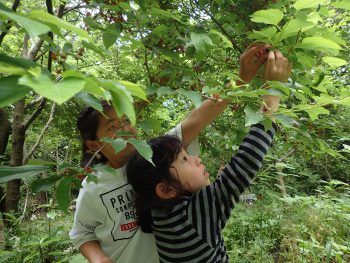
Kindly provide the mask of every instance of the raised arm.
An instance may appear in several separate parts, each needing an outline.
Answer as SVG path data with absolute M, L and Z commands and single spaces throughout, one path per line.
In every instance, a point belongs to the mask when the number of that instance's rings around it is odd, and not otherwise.
M 189 145 L 193 139 L 197 137 L 200 132 L 208 125 L 216 119 L 224 110 L 228 105 L 229 101 L 224 100 L 220 102 L 208 99 L 201 104 L 199 108 L 192 110 L 182 123 L 182 140 L 185 147 Z M 239 77 L 245 82 L 237 81 L 236 84 L 241 85 L 250 82 L 256 75 L 258 71 L 262 64 L 266 61 L 268 54 L 266 50 L 271 46 L 256 43 L 249 46 L 241 56 L 240 59 L 240 64 Z

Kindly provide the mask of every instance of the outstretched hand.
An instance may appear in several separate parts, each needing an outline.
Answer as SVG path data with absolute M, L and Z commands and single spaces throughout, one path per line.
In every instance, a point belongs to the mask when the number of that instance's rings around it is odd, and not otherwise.
M 288 59 L 283 56 L 280 51 L 270 51 L 266 62 L 265 65 L 264 72 L 263 76 L 264 80 L 268 80 L 286 82 L 288 79 L 291 73 L 292 67 L 292 63 L 289 62 Z
M 258 72 L 258 71 L 262 64 L 264 64 L 268 57 L 268 49 L 271 48 L 271 45 L 259 43 L 254 43 L 249 46 L 248 47 L 241 56 L 240 59 L 240 64 L 239 77 L 242 79 L 243 83 L 241 81 L 237 81 L 237 85 L 240 85 L 248 83 L 254 79 Z

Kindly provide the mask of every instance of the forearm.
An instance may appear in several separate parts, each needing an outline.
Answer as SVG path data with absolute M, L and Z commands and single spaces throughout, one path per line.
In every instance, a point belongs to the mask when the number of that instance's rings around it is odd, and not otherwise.
M 273 138 L 277 129 L 276 123 L 273 123 L 273 127 L 269 130 L 265 132 L 263 124 L 256 124 L 252 126 L 248 135 L 244 139 L 239 147 L 238 152 L 232 159 L 229 164 L 234 172 L 236 177 L 242 180 L 242 191 L 249 186 L 250 182 L 254 178 L 261 166 L 267 152 L 272 143 Z
M 197 137 L 202 130 L 216 119 L 225 109 L 229 105 L 229 101 L 225 100 L 219 101 L 208 99 L 201 104 L 199 108 L 192 110 L 191 112 L 182 123 L 182 141 L 185 147 L 189 145 L 193 139 Z
M 98 241 L 94 240 L 92 241 L 90 241 L 86 242 L 79 247 L 79 249 L 82 255 L 91 263 L 113 263 L 111 259 L 105 254 L 100 245 Z

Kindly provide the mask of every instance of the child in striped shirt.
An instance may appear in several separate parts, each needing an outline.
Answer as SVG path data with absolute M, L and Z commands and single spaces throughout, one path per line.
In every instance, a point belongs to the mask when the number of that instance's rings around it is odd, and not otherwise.
M 138 223 L 143 232 L 153 232 L 155 236 L 160 262 L 228 262 L 228 257 L 221 233 L 241 193 L 249 186 L 262 164 L 263 159 L 271 143 L 276 130 L 274 122 L 272 128 L 266 133 L 262 124 L 253 125 L 240 146 L 237 153 L 225 167 L 215 181 L 210 182 L 208 173 L 200 158 L 188 155 L 184 149 L 180 140 L 171 136 L 161 136 L 149 141 L 153 151 L 153 165 L 138 154 L 132 157 L 126 168 L 127 177 L 135 192 L 135 203 Z M 291 65 L 280 53 L 271 51 L 265 67 L 264 76 L 266 80 L 272 80 L 287 81 L 291 71 Z M 279 103 L 279 97 L 265 96 L 265 105 L 267 112 L 276 111 Z

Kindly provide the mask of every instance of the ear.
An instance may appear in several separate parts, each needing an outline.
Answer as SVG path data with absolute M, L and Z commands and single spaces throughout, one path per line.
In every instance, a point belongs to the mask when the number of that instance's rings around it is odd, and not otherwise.
M 101 147 L 100 142 L 99 142 L 95 140 L 87 140 L 86 142 L 85 140 L 85 145 L 86 145 L 88 149 L 94 152 L 98 150 Z
M 163 182 L 161 182 L 157 184 L 155 190 L 158 197 L 162 199 L 171 199 L 176 197 L 177 193 L 174 188 Z

